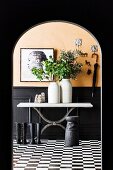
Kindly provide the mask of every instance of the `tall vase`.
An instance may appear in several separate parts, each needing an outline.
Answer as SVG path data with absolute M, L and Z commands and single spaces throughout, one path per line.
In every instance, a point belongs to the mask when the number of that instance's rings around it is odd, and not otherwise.
M 61 102 L 64 103 L 72 103 L 72 86 L 70 80 L 71 79 L 62 79 L 62 80 L 60 84 L 61 88 Z
M 60 88 L 57 82 L 50 82 L 49 86 L 48 87 L 48 103 L 60 103 Z

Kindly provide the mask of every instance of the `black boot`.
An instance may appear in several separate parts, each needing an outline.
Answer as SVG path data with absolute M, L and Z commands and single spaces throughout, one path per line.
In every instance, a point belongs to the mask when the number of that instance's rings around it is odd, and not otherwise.
M 22 123 L 22 133 L 23 131 L 22 136 L 22 144 L 27 144 L 26 138 L 27 130 L 27 123 Z
M 69 116 L 65 119 L 67 120 L 67 124 L 65 134 L 65 146 L 70 147 L 71 146 L 75 146 L 79 145 L 79 133 L 78 120 L 78 116 Z
M 41 123 L 36 123 L 37 135 L 37 144 L 41 144 L 40 138 L 41 136 Z
M 21 123 L 17 123 L 16 121 L 16 138 L 17 144 L 21 144 L 21 140 L 22 132 L 22 124 Z
M 30 137 L 31 139 L 30 144 L 35 144 L 35 124 L 33 123 L 29 123 L 30 131 Z

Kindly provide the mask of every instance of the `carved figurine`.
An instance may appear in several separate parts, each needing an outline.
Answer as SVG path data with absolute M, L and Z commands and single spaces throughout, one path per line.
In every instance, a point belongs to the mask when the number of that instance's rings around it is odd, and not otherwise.
M 43 103 L 44 101 L 44 97 L 43 99 L 42 94 L 37 94 L 36 93 L 34 102 L 39 103 Z
M 43 102 L 42 95 L 40 93 L 38 96 L 38 103 L 42 103 Z
M 38 93 L 37 95 L 36 93 L 34 102 L 36 102 L 37 104 L 38 100 Z
M 45 93 L 43 91 L 41 94 L 42 98 L 42 102 L 45 102 Z

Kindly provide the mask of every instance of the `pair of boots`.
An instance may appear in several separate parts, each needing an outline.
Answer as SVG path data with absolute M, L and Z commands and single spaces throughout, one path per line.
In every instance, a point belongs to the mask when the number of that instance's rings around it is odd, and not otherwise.
M 19 144 L 23 143 L 21 144 L 27 144 L 27 130 L 29 126 L 30 132 L 30 144 L 35 144 L 35 143 L 39 144 L 41 143 L 40 139 L 41 131 L 41 124 L 39 123 L 16 123 L 16 135 L 17 143 Z M 35 140 L 35 129 L 36 131 L 36 143 Z

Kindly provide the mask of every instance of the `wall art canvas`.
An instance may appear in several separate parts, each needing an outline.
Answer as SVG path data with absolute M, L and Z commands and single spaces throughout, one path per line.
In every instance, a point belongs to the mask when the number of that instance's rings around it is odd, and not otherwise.
M 40 80 L 36 78 L 36 76 L 32 74 L 32 71 L 31 71 L 33 67 L 39 68 L 43 68 L 43 66 L 42 62 L 47 59 L 49 58 L 49 56 L 55 57 L 54 56 L 54 49 L 52 48 L 20 48 L 20 81 L 23 82 L 27 81 L 30 82 L 40 81 Z M 44 79 L 41 81 L 49 81 L 48 79 Z

